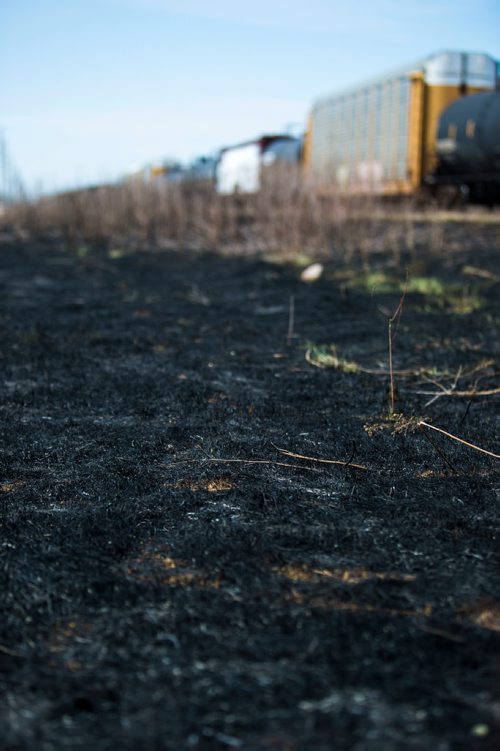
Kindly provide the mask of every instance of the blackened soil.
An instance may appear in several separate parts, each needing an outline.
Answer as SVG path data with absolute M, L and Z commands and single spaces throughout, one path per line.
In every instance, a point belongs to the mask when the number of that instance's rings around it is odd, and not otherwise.
M 407 292 L 394 349 L 397 418 L 388 418 L 388 318 L 396 309 L 401 293 L 358 284 L 362 271 L 330 263 L 319 282 L 301 284 L 298 269 L 252 259 L 174 252 L 72 256 L 57 247 L 2 243 L 1 250 L 1 593 L 0 658 L 2 749 L 128 751 L 233 749 L 282 751 L 381 750 L 452 751 L 497 748 L 500 705 L 497 692 L 500 618 L 496 572 L 498 460 L 417 424 L 422 419 L 494 454 L 497 396 L 498 235 L 491 230 L 477 247 L 439 259 L 413 258 L 410 273 L 439 280 L 444 288 Z M 381 254 L 370 269 L 405 279 Z M 335 465 L 287 455 L 279 450 L 341 462 Z M 336 369 L 325 353 L 347 360 Z M 294 323 L 290 327 L 290 299 L 294 296 Z

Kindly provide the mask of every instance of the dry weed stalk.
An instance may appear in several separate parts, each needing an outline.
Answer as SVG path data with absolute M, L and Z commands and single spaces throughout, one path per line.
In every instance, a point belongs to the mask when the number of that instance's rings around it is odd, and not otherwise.
M 272 460 L 260 459 L 225 458 L 220 457 L 205 457 L 200 459 L 194 458 L 190 458 L 172 462 L 167 464 L 161 465 L 167 468 L 184 464 L 199 463 L 197 464 L 212 463 L 230 464 L 259 465 L 263 465 L 278 466 L 293 469 L 305 469 L 311 472 L 317 472 L 317 469 L 310 467 L 305 467 L 302 465 L 298 465 L 285 462 L 280 462 Z
M 206 456 L 200 459 L 194 458 L 188 458 L 162 465 L 169 468 L 177 465 L 193 463 L 216 463 L 227 464 L 231 463 L 249 465 L 266 465 L 279 466 L 294 469 L 305 469 L 309 471 L 317 472 L 318 470 L 312 467 L 305 467 L 301 465 L 265 459 L 226 458 L 218 457 Z M 351 456 L 347 461 L 327 459 L 307 456 L 292 452 L 278 447 L 272 444 L 275 449 L 283 455 L 288 457 L 317 463 L 341 466 L 347 468 L 352 468 L 367 471 L 368 467 L 351 462 L 355 452 L 355 444 L 353 444 L 353 451 Z
M 354 455 L 354 450 L 350 459 L 346 461 L 327 459 L 307 456 L 292 452 L 278 447 L 273 444 L 274 448 L 281 453 L 292 458 L 296 458 L 309 461 L 326 464 L 343 466 L 344 467 L 354 468 L 366 471 L 369 469 L 365 466 L 353 463 L 352 459 Z
M 477 371 L 477 367 L 467 374 L 462 373 L 461 365 L 452 383 L 448 388 L 441 383 L 433 379 L 426 379 L 439 389 L 439 391 L 427 391 L 419 390 L 414 393 L 421 395 L 425 395 L 433 397 L 425 403 L 425 407 L 429 406 L 442 397 L 460 397 L 464 398 L 479 397 L 483 397 L 500 394 L 500 387 L 494 387 L 487 389 L 480 390 L 476 386 L 466 389 L 458 389 L 459 381 L 467 375 Z
M 389 412 L 391 416 L 395 413 L 395 390 L 394 381 L 393 358 L 393 345 L 399 326 L 408 285 L 408 270 L 406 270 L 406 278 L 403 292 L 397 308 L 392 316 L 388 319 L 388 336 L 389 358 L 389 364 L 390 386 L 389 393 L 390 407 Z M 393 334 L 393 325 L 396 324 L 396 328 Z
M 101 185 L 33 199 L 25 198 L 8 207 L 4 217 L 0 217 L 0 226 L 12 231 L 16 236 L 32 239 L 60 238 L 74 251 L 95 248 L 99 250 L 115 247 L 167 247 L 173 243 L 178 247 L 191 247 L 235 252 L 260 251 L 283 257 L 293 257 L 300 253 L 341 257 L 345 262 L 360 253 L 363 264 L 368 265 L 373 252 L 383 247 L 392 247 L 395 260 L 399 259 L 399 243 L 404 248 L 404 229 L 408 221 L 407 213 L 388 208 L 375 196 L 362 197 L 343 192 L 333 185 L 326 189 L 305 178 L 296 168 L 284 166 L 266 174 L 261 190 L 255 195 L 220 196 L 212 185 L 186 181 L 175 183 L 130 179 L 114 185 Z
M 463 398 L 484 397 L 500 394 L 500 387 L 497 387 L 489 389 L 479 390 L 474 388 L 463 390 L 456 390 L 451 387 L 448 389 L 444 388 L 442 385 L 437 383 L 436 385 L 443 390 L 441 392 L 419 391 L 413 392 L 422 395 L 430 395 L 435 397 L 425 404 L 427 406 L 431 404 L 439 398 L 444 397 L 453 397 Z
M 432 425 L 422 420 L 418 422 L 418 427 L 430 429 L 435 431 L 470 448 L 496 459 L 500 459 L 500 455 L 494 453 L 478 446 L 452 434 L 442 429 Z

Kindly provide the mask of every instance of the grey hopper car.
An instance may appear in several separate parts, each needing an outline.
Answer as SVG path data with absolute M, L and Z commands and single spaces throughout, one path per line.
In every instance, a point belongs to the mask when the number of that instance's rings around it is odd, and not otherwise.
M 470 95 L 460 98 L 447 107 L 440 117 L 436 142 L 437 166 L 433 181 L 436 187 L 445 186 L 454 186 L 464 198 L 493 204 L 500 201 L 500 92 L 489 92 Z

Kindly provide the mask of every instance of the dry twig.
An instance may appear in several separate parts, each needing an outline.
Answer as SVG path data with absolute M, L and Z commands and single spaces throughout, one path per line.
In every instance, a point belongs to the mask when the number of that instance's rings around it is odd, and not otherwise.
M 298 469 L 316 472 L 316 469 L 299 465 L 282 462 L 272 461 L 274 460 L 253 459 L 223 458 L 211 457 L 198 458 L 193 458 L 176 461 L 166 464 L 160 465 L 167 468 L 184 464 L 197 463 L 201 464 L 206 463 L 234 463 L 250 465 L 259 464 L 278 466 L 294 469 Z
M 500 459 L 500 455 L 494 453 L 480 447 L 454 435 L 440 428 L 438 428 L 424 421 L 420 421 L 418 424 L 419 427 L 426 428 L 433 430 L 443 435 L 479 452 L 483 453 L 496 459 Z
M 483 390 L 472 389 L 464 390 L 456 390 L 452 388 L 448 389 L 443 388 L 440 384 L 435 384 L 444 390 L 440 392 L 424 391 L 420 390 L 413 392 L 419 395 L 424 395 L 433 396 L 434 398 L 427 402 L 425 406 L 428 406 L 441 397 L 458 397 L 462 398 L 483 397 L 500 394 L 500 387 Z
M 449 387 L 445 387 L 442 383 L 434 379 L 426 378 L 425 380 L 437 387 L 440 391 L 426 391 L 420 390 L 413 392 L 420 395 L 427 395 L 433 397 L 425 404 L 426 408 L 437 400 L 445 396 L 466 397 L 488 396 L 500 393 L 500 387 L 480 390 L 477 386 L 480 379 L 477 379 L 473 387 L 465 389 L 458 389 L 458 385 L 459 381 L 481 370 L 483 370 L 491 365 L 491 361 L 486 361 L 463 374 L 461 365 L 458 370 L 453 382 Z
M 278 447 L 272 444 L 275 449 L 286 456 L 314 462 L 341 466 L 346 467 L 359 469 L 365 471 L 369 469 L 365 466 L 353 463 L 351 460 L 346 461 L 326 459 L 307 456 L 292 452 Z
M 442 384 L 430 378 L 429 381 L 442 391 L 433 393 L 433 398 L 428 401 L 425 405 L 425 407 L 429 406 L 435 401 L 439 398 L 445 395 L 451 395 L 456 389 L 461 376 L 462 368 L 461 365 L 458 370 L 454 380 L 451 386 L 447 390 Z

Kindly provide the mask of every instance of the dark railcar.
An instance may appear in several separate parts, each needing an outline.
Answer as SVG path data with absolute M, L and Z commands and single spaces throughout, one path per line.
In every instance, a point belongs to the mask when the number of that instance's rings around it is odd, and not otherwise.
M 436 147 L 438 162 L 434 177 L 436 188 L 447 185 L 454 187 L 463 197 L 472 201 L 492 204 L 500 202 L 500 92 L 489 92 L 466 96 L 452 103 L 441 115 L 437 132 Z

